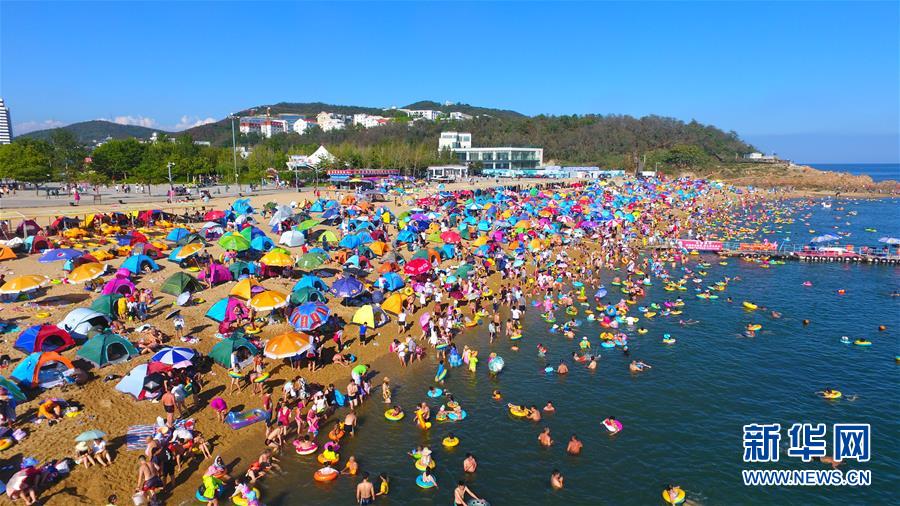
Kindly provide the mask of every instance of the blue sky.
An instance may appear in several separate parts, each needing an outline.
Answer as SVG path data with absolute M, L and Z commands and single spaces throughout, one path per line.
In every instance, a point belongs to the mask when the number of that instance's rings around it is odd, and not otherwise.
M 900 20 L 898 2 L 542 3 L 411 3 L 272 3 L 2 2 L 0 10 L 0 95 L 6 100 L 18 131 L 99 118 L 176 129 L 255 105 L 285 101 L 311 101 L 370 106 L 400 106 L 425 98 L 512 109 L 528 114 L 615 113 L 636 115 L 657 114 L 704 122 L 735 131 L 764 150 L 807 162 L 900 162 Z

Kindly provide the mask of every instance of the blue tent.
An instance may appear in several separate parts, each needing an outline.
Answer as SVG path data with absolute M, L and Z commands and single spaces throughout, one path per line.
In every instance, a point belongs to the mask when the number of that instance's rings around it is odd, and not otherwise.
M 144 363 L 137 366 L 120 380 L 116 386 L 115 389 L 120 392 L 131 395 L 139 400 L 144 389 L 144 384 L 148 371 L 148 364 Z
M 360 238 L 355 235 L 348 235 L 343 237 L 339 243 L 339 246 L 343 248 L 353 249 L 359 246 L 362 242 Z
M 407 228 L 399 232 L 396 239 L 396 243 L 408 243 L 414 241 L 416 238 L 416 232 Z
M 376 281 L 375 286 L 387 291 L 394 291 L 404 287 L 405 283 L 401 276 L 393 272 L 388 272 L 381 275 L 381 277 Z
M 442 258 L 445 259 L 456 258 L 456 249 L 454 245 L 448 244 L 444 244 L 439 250 Z
M 225 297 L 212 305 L 207 311 L 204 316 L 205 316 L 215 321 L 221 322 L 224 321 L 228 306 L 229 298 Z
M 235 213 L 247 215 L 248 214 L 252 214 L 254 211 L 250 204 L 249 199 L 243 198 L 245 199 L 238 199 L 232 204 L 231 208 Z
M 324 209 L 324 204 L 322 200 L 317 200 L 317 201 L 313 203 L 309 210 L 309 212 L 322 212 Z
M 185 237 L 191 234 L 188 229 L 182 227 L 178 227 L 173 229 L 167 234 L 166 239 L 168 241 L 176 242 Z
M 21 332 L 15 342 L 14 348 L 29 354 L 42 351 L 62 351 L 75 345 L 74 341 L 68 332 L 54 325 L 34 325 Z
M 55 352 L 34 352 L 20 362 L 12 372 L 10 376 L 21 384 L 28 387 L 39 386 L 47 388 L 64 383 L 62 374 L 65 370 L 74 368 L 71 361 Z
M 292 291 L 295 291 L 305 287 L 313 288 L 313 289 L 321 291 L 327 291 L 329 288 L 323 280 L 317 276 L 310 274 L 304 276 L 294 284 Z
M 149 256 L 141 254 L 142 255 L 135 255 L 127 258 L 120 267 L 128 270 L 134 274 L 138 274 L 142 272 L 142 270 L 148 266 L 154 271 L 161 269 L 157 263 L 152 259 Z
M 262 236 L 257 236 L 252 239 L 250 244 L 252 249 L 259 251 L 267 251 L 275 247 L 274 243 L 268 236 L 260 235 Z

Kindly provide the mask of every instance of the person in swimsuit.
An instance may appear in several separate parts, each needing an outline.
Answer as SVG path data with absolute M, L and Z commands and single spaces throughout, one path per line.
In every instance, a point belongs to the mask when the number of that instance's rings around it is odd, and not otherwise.
M 558 469 L 554 469 L 551 474 L 550 481 L 551 487 L 556 490 L 562 489 L 564 486 L 564 478 Z
M 368 505 L 374 502 L 376 495 L 373 485 L 369 480 L 369 473 L 363 473 L 361 482 L 357 485 L 356 492 L 356 498 L 359 505 Z
M 466 494 L 470 496 L 475 500 L 481 499 L 476 495 L 466 486 L 464 481 L 460 480 L 454 490 L 454 506 L 466 506 L 466 500 L 465 502 Z
M 549 427 L 545 427 L 538 437 L 538 440 L 541 445 L 545 447 L 550 447 L 553 443 L 550 433 Z
M 389 495 L 389 477 L 384 473 L 379 474 L 379 479 L 380 483 L 379 490 L 376 496 Z
M 578 439 L 574 433 L 571 437 L 566 450 L 569 455 L 579 455 L 583 446 L 582 442 Z
M 474 455 L 467 453 L 465 458 L 463 462 L 463 468 L 465 473 L 472 473 L 476 472 L 477 468 L 477 461 Z

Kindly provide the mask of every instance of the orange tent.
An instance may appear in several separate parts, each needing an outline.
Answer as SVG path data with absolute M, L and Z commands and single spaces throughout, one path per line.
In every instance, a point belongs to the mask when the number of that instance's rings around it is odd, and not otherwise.
M 3 246 L 0 249 L 0 261 L 4 260 L 15 259 L 18 257 L 16 255 L 9 247 Z

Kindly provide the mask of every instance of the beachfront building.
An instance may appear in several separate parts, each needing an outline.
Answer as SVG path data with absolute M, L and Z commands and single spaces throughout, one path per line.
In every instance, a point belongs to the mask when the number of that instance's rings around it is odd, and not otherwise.
M 289 114 L 282 114 L 275 116 L 245 116 L 240 118 L 239 125 L 239 131 L 244 134 L 257 134 L 267 138 L 280 134 L 295 131 L 295 124 L 305 119 L 302 116 Z
M 345 127 L 352 122 L 353 117 L 349 115 L 338 114 L 321 111 L 316 117 L 316 122 L 321 129 L 325 132 L 347 128 Z
M 0 144 L 10 144 L 13 136 L 12 128 L 9 109 L 6 106 L 2 98 L 0 98 Z
M 460 180 L 468 178 L 469 174 L 468 166 L 464 165 L 442 165 L 438 166 L 428 166 L 428 179 L 443 181 L 456 180 Z
M 471 133 L 465 132 L 442 132 L 439 139 L 439 151 L 458 149 L 467 149 L 472 147 L 472 138 Z
M 480 163 L 483 175 L 524 176 L 532 176 L 538 173 L 543 162 L 543 149 L 526 147 L 471 147 L 469 148 L 460 148 L 451 150 L 457 157 L 460 163 L 464 163 L 470 165 Z

